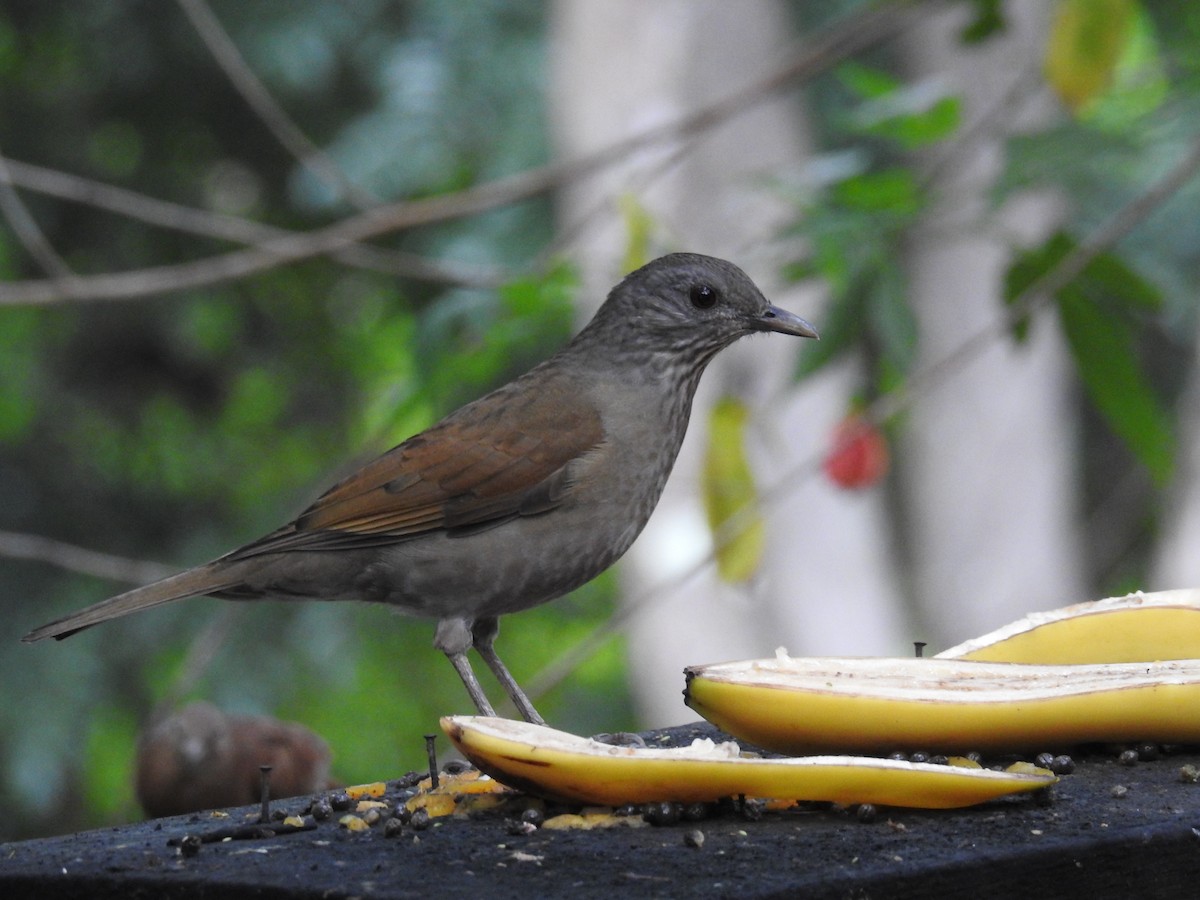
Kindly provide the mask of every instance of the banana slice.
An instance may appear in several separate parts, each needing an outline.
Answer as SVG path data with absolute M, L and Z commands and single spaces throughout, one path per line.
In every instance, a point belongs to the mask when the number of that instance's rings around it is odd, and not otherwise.
M 736 795 L 931 808 L 950 808 L 968 806 L 1006 795 L 1037 790 L 1058 780 L 1046 770 L 1023 774 L 846 756 L 769 759 L 742 757 L 736 744 L 698 741 L 690 748 L 656 749 L 617 747 L 542 726 L 500 718 L 455 716 L 441 719 L 442 728 L 461 752 L 483 771 L 505 784 L 548 798 L 577 803 L 613 806 L 658 801 L 709 802 Z
M 984 661 L 1047 664 L 1121 663 L 1143 661 L 1200 658 L 1200 590 L 1175 590 L 1145 594 L 1139 592 L 1120 597 L 1072 605 L 1052 611 L 1035 613 L 981 637 L 970 640 L 937 654 L 937 658 L 954 658 Z
M 777 658 L 687 668 L 686 703 L 703 717 L 741 739 L 780 752 L 793 753 L 835 749 L 842 751 L 886 751 L 907 748 L 938 750 L 1034 750 L 1100 741 L 1146 740 L 1168 742 L 1200 742 L 1200 660 L 1089 665 L 1044 666 L 931 658 L 792 658 L 781 655 Z

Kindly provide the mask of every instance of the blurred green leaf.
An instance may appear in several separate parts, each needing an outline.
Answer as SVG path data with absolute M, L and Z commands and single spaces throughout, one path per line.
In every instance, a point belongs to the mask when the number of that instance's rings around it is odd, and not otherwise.
M 1081 379 L 1092 401 L 1114 430 L 1126 443 L 1160 486 L 1167 484 L 1172 472 L 1175 448 L 1171 420 L 1139 368 L 1129 327 L 1089 298 L 1079 288 L 1067 288 L 1060 295 L 1058 307 L 1061 322 Z
M 1133 32 L 1137 8 L 1136 0 L 1059 0 L 1048 38 L 1044 64 L 1048 82 L 1067 106 L 1077 112 L 1086 104 L 1097 97 L 1111 84 L 1119 60 Z
M 649 262 L 651 250 L 651 240 L 654 229 L 654 220 L 648 211 L 634 194 L 626 192 L 619 197 L 618 205 L 626 230 L 626 248 L 622 264 L 622 271 L 628 274 Z
M 1003 0 L 970 0 L 969 6 L 974 7 L 974 18 L 960 31 L 960 38 L 965 45 L 980 43 L 998 32 L 1002 31 L 1006 26 L 1003 13 Z
M 709 526 L 714 535 L 718 574 L 726 581 L 735 583 L 747 580 L 758 570 L 765 550 L 766 533 L 764 520 L 754 510 L 757 504 L 757 492 L 746 450 L 746 427 L 749 420 L 749 412 L 744 403 L 732 397 L 723 397 L 713 407 L 709 416 L 708 438 L 702 473 L 702 490 Z M 744 522 L 739 531 L 723 535 L 722 531 L 735 516 Z
M 1095 257 L 1077 278 L 1054 297 L 1075 366 L 1090 400 L 1160 485 L 1169 478 L 1173 465 L 1174 449 L 1171 420 L 1142 371 L 1136 352 L 1136 312 L 1157 311 L 1163 302 L 1160 291 L 1111 252 Z M 1073 238 L 1060 231 L 1039 247 L 1018 256 L 1005 275 L 1005 302 L 1011 304 L 1077 247 Z M 1030 325 L 1026 316 L 1016 325 L 1016 338 L 1024 339 Z

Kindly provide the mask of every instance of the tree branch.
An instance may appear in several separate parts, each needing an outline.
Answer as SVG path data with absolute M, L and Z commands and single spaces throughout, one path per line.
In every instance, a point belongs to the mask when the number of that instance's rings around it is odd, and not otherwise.
M 333 159 L 308 138 L 266 88 L 247 63 L 205 0 L 176 0 L 195 30 L 231 83 L 279 143 L 299 162 L 344 199 L 359 209 L 368 209 L 379 204 L 377 198 L 353 184 Z
M 245 219 L 216 213 L 150 197 L 127 189 L 0 156 L 0 163 L 6 167 L 13 184 L 27 190 L 100 209 L 167 229 L 245 245 L 258 245 L 298 233 Z M 459 286 L 493 288 L 503 280 L 503 273 L 498 270 L 426 258 L 415 254 L 353 243 L 328 255 L 348 266 L 404 277 Z
M 128 299 L 197 288 L 245 277 L 305 259 L 337 253 L 356 243 L 385 234 L 469 216 L 538 196 L 573 180 L 585 178 L 644 148 L 702 133 L 730 119 L 792 82 L 808 80 L 846 58 L 891 37 L 917 21 L 917 13 L 931 4 L 941 5 L 941 0 L 896 0 L 842 19 L 817 35 L 808 47 L 762 79 L 662 126 L 652 128 L 583 157 L 536 168 L 457 192 L 419 200 L 386 204 L 308 233 L 275 238 L 248 249 L 187 263 L 152 267 L 130 272 L 68 278 L 57 281 L 28 281 L 0 284 L 0 304 L 8 305 Z
M 73 572 L 133 584 L 144 584 L 167 576 L 179 570 L 159 563 L 130 559 L 96 551 L 37 535 L 5 531 L 0 531 L 0 556 L 45 563 Z

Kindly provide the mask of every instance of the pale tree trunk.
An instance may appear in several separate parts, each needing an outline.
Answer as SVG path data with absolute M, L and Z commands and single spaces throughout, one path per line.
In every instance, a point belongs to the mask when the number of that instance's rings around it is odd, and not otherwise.
M 775 336 L 741 342 L 718 359 L 702 382 L 688 437 L 664 497 L 645 532 L 621 564 L 622 590 L 629 603 L 653 594 L 627 626 L 631 686 L 644 722 L 657 726 L 695 719 L 680 701 L 684 665 L 740 657 L 768 655 L 782 644 L 794 653 L 893 653 L 901 639 L 898 602 L 890 569 L 882 500 L 876 493 L 847 497 L 811 475 L 780 486 L 777 481 L 823 447 L 855 384 L 850 366 L 835 367 L 796 390 L 789 379 L 799 348 L 796 341 Z M 560 155 L 568 159 L 679 116 L 764 74 L 794 34 L 781 4 L 768 0 L 604 0 L 560 0 L 553 9 L 553 125 Z M 763 250 L 789 212 L 761 176 L 800 165 L 806 152 L 800 112 L 791 102 L 775 100 L 754 107 L 702 139 L 658 177 L 646 178 L 679 147 L 657 148 L 562 194 L 560 210 L 572 257 L 583 265 L 587 300 L 596 305 L 619 276 L 628 233 L 616 206 L 621 195 L 631 194 L 654 217 L 661 250 L 690 250 L 729 258 L 743 266 L 774 301 L 820 323 L 819 300 L 812 292 L 782 289 L 775 275 L 779 261 Z M 699 476 L 709 407 L 722 393 L 736 393 L 755 410 L 751 452 L 760 486 L 787 494 L 769 516 L 768 559 L 750 587 L 719 582 L 712 567 L 682 585 L 677 578 L 710 551 L 711 542 L 702 507 Z
M 1078 452 L 1069 363 L 1052 313 L 1036 317 L 1026 345 L 1000 340 L 916 402 L 904 426 L 900 462 L 906 542 L 912 564 L 912 582 L 926 641 L 944 646 L 981 633 L 1028 612 L 1087 599 L 1077 521 Z M 922 227 L 910 237 L 908 263 L 912 296 L 919 325 L 921 366 L 940 360 L 980 330 L 997 321 L 1002 309 L 1003 275 L 1014 245 L 1043 241 L 1061 216 L 1052 196 L 1028 196 L 993 215 L 988 213 L 986 196 L 1002 165 L 1002 134 L 992 132 L 936 175 L 937 202 Z M 965 128 L 1001 104 L 1017 78 L 1037 67 L 1044 45 L 1048 7 L 1038 2 L 1007 3 L 1008 30 L 980 47 L 963 47 L 957 38 L 970 11 L 963 6 L 929 20 L 902 42 L 905 57 L 916 76 L 941 78 L 965 100 Z M 1045 109 L 1029 111 L 1034 122 L 1045 119 Z M 1000 119 L 1012 121 L 1011 108 Z

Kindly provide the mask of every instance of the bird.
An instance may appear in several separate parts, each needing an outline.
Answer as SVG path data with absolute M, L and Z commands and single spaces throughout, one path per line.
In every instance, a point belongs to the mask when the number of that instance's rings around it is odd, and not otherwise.
M 480 716 L 496 715 L 467 658 L 473 647 L 526 721 L 545 723 L 495 650 L 500 617 L 557 599 L 605 571 L 630 547 L 655 508 L 683 442 L 700 376 L 715 355 L 742 337 L 767 332 L 817 339 L 817 331 L 805 319 L 771 304 L 744 271 L 728 261 L 695 253 L 673 253 L 657 258 L 627 275 L 613 288 L 588 324 L 558 352 L 514 380 L 469 403 L 371 461 L 326 491 L 294 520 L 256 540 L 204 564 L 120 594 L 32 630 L 22 640 L 60 639 L 108 620 L 198 595 L 234 600 L 355 600 L 391 605 L 404 613 L 436 620 L 434 646 L 449 658 Z

